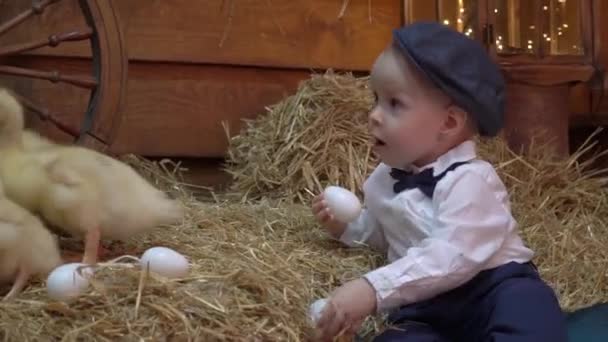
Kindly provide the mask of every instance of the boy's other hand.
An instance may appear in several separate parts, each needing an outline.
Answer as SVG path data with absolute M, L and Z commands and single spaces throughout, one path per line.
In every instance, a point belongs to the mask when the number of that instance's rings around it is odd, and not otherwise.
M 363 278 L 360 278 L 349 282 L 336 289 L 330 297 L 317 325 L 316 334 L 316 339 L 320 341 L 331 341 L 342 333 L 344 337 L 352 337 L 360 328 L 365 319 L 370 315 L 374 314 L 376 310 L 376 292 L 369 282 Z

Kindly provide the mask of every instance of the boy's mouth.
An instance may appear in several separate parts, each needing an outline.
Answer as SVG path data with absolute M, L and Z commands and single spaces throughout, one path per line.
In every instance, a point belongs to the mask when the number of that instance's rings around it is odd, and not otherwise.
M 386 145 L 385 141 L 382 140 L 376 137 L 373 138 L 374 146 L 384 146 Z

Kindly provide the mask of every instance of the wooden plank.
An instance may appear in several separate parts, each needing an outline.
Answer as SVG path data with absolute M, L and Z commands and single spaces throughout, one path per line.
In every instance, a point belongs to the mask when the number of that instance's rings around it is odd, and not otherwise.
M 148 155 L 169 155 L 218 157 L 223 156 L 227 145 L 225 133 L 221 123 L 225 119 L 229 124 L 231 134 L 240 131 L 242 118 L 252 118 L 263 112 L 265 107 L 274 103 L 293 92 L 300 80 L 310 77 L 308 72 L 236 67 L 200 66 L 149 64 L 134 64 L 130 70 L 130 79 L 127 92 L 127 101 L 124 120 L 119 130 L 116 142 L 111 149 L 119 153 L 134 151 Z
M 438 21 L 438 5 L 436 1 L 422 0 L 403 0 L 404 4 L 404 18 L 406 24 L 410 24 L 419 21 Z
M 391 30 L 401 24 L 401 0 L 349 1 L 341 19 L 343 0 L 312 0 L 308 1 L 276 0 L 259 1 L 213 0 L 200 1 L 180 0 L 166 1 L 131 0 L 114 2 L 121 20 L 131 60 L 248 65 L 302 68 L 326 68 L 368 70 L 378 54 L 391 39 Z M 32 20 L 11 35 L 13 40 L 23 40 L 44 37 L 53 32 L 61 32 L 81 27 L 84 23 L 75 0 L 64 0 L 39 17 Z M 47 55 L 90 57 L 90 48 L 83 42 L 62 45 L 53 49 L 48 48 L 37 51 Z M 16 0 L 6 0 L 0 9 L 4 16 L 26 7 L 29 3 Z
M 576 83 L 570 87 L 569 96 L 569 107 L 571 118 L 588 116 L 591 110 L 591 88 L 587 82 L 583 83 Z
M 512 65 L 505 63 L 501 63 L 500 65 L 506 78 L 513 81 L 544 86 L 549 86 L 565 84 L 575 82 L 586 82 L 590 80 L 593 75 L 594 71 L 593 67 L 585 64 L 559 65 L 539 64 L 517 65 Z
M 131 63 L 125 106 L 116 138 L 109 151 L 113 153 L 134 153 L 151 156 L 223 157 L 227 146 L 227 141 L 222 122 L 227 120 L 231 133 L 236 134 L 240 130 L 242 118 L 252 118 L 265 111 L 265 107 L 277 102 L 295 91 L 300 80 L 310 77 L 309 71 L 270 69 L 242 67 L 203 66 L 179 64 L 145 63 Z M 38 80 L 13 80 L 12 84 L 18 91 L 43 104 L 67 123 L 78 126 L 88 102 L 88 94 L 75 87 L 68 87 Z M 20 66 L 47 70 L 57 68 L 75 74 L 87 74 L 91 64 L 86 60 L 32 57 L 27 59 L 21 59 Z M 45 133 L 62 141 L 68 141 L 68 136 L 46 127 Z M 31 126 L 41 130 L 42 125 L 37 120 L 30 120 Z

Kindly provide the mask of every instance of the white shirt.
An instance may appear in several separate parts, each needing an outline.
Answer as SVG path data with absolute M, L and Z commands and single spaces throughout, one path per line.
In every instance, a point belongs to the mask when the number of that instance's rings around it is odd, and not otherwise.
M 384 312 L 408 304 L 428 299 L 464 284 L 484 269 L 494 268 L 512 261 L 523 263 L 532 260 L 533 252 L 524 245 L 516 230 L 517 224 L 511 213 L 507 190 L 490 163 L 476 159 L 476 147 L 474 141 L 466 141 L 448 152 L 429 165 L 411 171 L 418 172 L 432 166 L 435 177 L 457 162 L 469 162 L 448 173 L 437 183 L 432 199 L 426 196 L 417 187 L 395 194 L 393 188 L 395 181 L 390 175 L 391 167 L 381 163 L 372 173 L 363 186 L 365 207 L 357 220 L 349 224 L 340 241 L 352 247 L 364 244 L 386 253 L 390 264 L 367 273 L 365 277 L 376 291 L 378 312 Z

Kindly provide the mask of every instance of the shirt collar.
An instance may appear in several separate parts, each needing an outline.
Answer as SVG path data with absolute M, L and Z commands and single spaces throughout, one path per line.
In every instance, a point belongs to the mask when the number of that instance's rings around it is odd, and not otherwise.
M 418 168 L 412 165 L 410 168 L 413 172 L 417 173 L 428 168 L 433 168 L 433 175 L 436 176 L 442 173 L 450 167 L 453 163 L 471 161 L 477 157 L 476 150 L 476 146 L 475 142 L 471 140 L 468 140 L 458 145 L 439 157 L 433 162 L 422 167 Z

